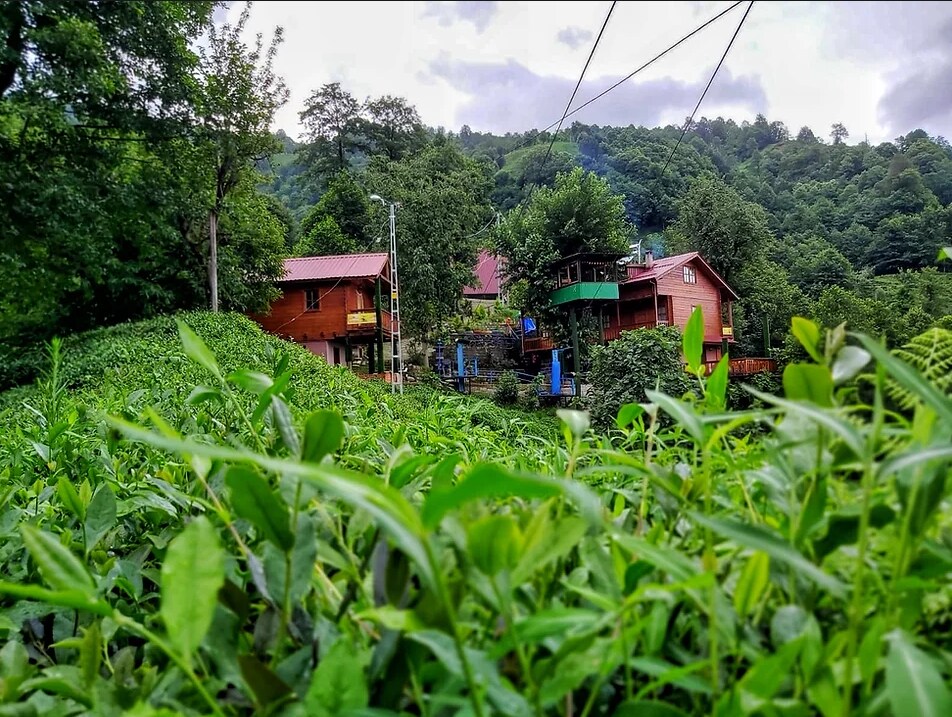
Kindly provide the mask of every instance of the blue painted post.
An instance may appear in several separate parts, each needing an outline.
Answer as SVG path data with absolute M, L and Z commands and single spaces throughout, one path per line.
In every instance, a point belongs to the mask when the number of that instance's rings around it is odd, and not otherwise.
M 464 348 L 462 342 L 458 341 L 456 345 L 457 351 L 457 390 L 462 393 L 465 391 L 465 375 Z
M 551 383 L 550 395 L 561 395 L 561 366 L 559 358 L 559 350 L 555 348 L 552 352 Z

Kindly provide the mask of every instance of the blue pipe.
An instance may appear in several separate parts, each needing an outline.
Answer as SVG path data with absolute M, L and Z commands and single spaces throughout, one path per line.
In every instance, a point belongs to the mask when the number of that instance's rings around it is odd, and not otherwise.
M 551 395 L 561 395 L 561 366 L 559 358 L 559 349 L 552 349 L 552 356 L 551 379 L 551 386 L 550 391 Z

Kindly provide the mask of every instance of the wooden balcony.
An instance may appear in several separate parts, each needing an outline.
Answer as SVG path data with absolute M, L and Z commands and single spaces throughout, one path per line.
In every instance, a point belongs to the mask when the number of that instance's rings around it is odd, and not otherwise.
M 604 329 L 604 338 L 606 342 L 614 341 L 620 337 L 621 332 L 634 330 L 642 328 L 653 328 L 657 325 L 668 325 L 665 322 L 644 321 L 646 322 L 636 322 L 618 326 L 609 326 Z
M 362 334 L 373 333 L 376 328 L 376 311 L 372 309 L 359 310 L 349 311 L 347 315 L 347 332 L 350 334 Z M 381 311 L 381 322 L 384 335 L 391 335 L 394 323 L 390 312 L 386 311 Z
M 538 336 L 540 337 L 524 338 L 522 344 L 524 352 L 531 351 L 551 350 L 555 348 L 554 343 L 552 338 L 548 336 Z
M 729 376 L 747 376 L 765 372 L 773 372 L 777 370 L 776 360 L 771 358 L 731 358 L 729 361 Z M 705 362 L 707 374 L 709 374 L 717 367 L 718 361 Z

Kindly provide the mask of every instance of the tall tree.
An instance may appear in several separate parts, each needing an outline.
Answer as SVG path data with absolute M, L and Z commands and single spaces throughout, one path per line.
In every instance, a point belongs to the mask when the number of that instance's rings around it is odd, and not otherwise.
M 426 141 L 425 131 L 416 109 L 403 98 L 387 95 L 376 99 L 367 101 L 364 106 L 367 117 L 366 133 L 374 151 L 383 154 L 392 160 L 397 160 L 422 147 Z
M 676 251 L 698 251 L 730 284 L 744 266 L 763 256 L 772 238 L 762 208 L 743 199 L 737 192 L 715 176 L 707 175 L 696 180 L 679 206 L 680 215 L 668 235 L 668 244 Z
M 107 0 L 91 4 L 48 0 L 0 2 L 0 223 L 4 231 L 0 268 L 0 339 L 23 341 L 43 339 L 50 335 L 192 305 L 201 287 L 201 268 L 177 228 L 179 213 L 190 213 L 187 194 L 179 191 L 186 178 L 169 171 L 161 150 L 174 142 L 185 142 L 193 109 L 190 76 L 197 58 L 188 48 L 210 22 L 212 2 L 181 3 Z
M 593 173 L 577 168 L 556 178 L 554 187 L 536 190 L 526 209 L 517 208 L 511 211 L 497 236 L 497 249 L 507 260 L 507 275 L 510 282 L 525 281 L 524 304 L 518 308 L 542 316 L 549 315 L 549 296 L 554 286 L 553 264 L 563 257 L 582 252 L 627 252 L 630 227 L 626 222 L 624 206 L 621 197 L 613 193 L 608 183 Z
M 250 16 L 250 1 L 244 7 L 236 23 L 209 28 L 207 48 L 200 46 L 200 62 L 197 80 L 198 90 L 197 114 L 198 132 L 211 172 L 213 193 L 208 211 L 208 273 L 212 312 L 219 309 L 217 253 L 218 249 L 218 219 L 228 195 L 254 167 L 254 162 L 262 160 L 280 149 L 270 129 L 275 113 L 287 100 L 288 92 L 283 80 L 274 73 L 273 62 L 284 32 L 279 26 L 266 48 L 262 34 L 257 35 L 254 46 L 248 47 L 241 38 Z
M 845 126 L 841 123 L 834 123 L 831 128 L 830 136 L 834 145 L 842 144 L 849 136 L 849 133 Z
M 452 144 L 445 140 L 438 140 L 420 152 L 394 162 L 378 157 L 373 158 L 365 176 L 367 188 L 390 201 L 401 203 L 397 213 L 397 244 L 403 330 L 411 338 L 424 341 L 457 312 L 463 289 L 473 278 L 472 271 L 481 241 L 476 233 L 492 216 L 488 203 L 490 182 L 483 165 L 465 156 Z
M 338 83 L 327 83 L 311 93 L 299 115 L 307 130 L 308 150 L 308 162 L 317 165 L 317 171 L 321 173 L 337 172 L 347 169 L 351 153 L 364 146 L 363 134 L 364 129 L 360 103 Z

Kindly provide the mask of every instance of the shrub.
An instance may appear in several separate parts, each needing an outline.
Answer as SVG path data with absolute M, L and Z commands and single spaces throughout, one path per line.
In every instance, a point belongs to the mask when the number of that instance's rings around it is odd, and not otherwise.
M 594 347 L 590 377 L 591 389 L 587 399 L 595 425 L 605 428 L 611 425 L 621 406 L 627 403 L 642 403 L 647 401 L 645 390 L 656 389 L 673 396 L 681 396 L 690 388 L 690 380 L 683 367 L 680 331 L 672 326 L 652 329 L 639 329 L 622 333 L 619 339 L 603 347 Z
M 505 406 L 515 405 L 518 401 L 520 395 L 518 378 L 514 372 L 510 370 L 506 370 L 500 375 L 493 393 L 494 400 L 497 404 Z

